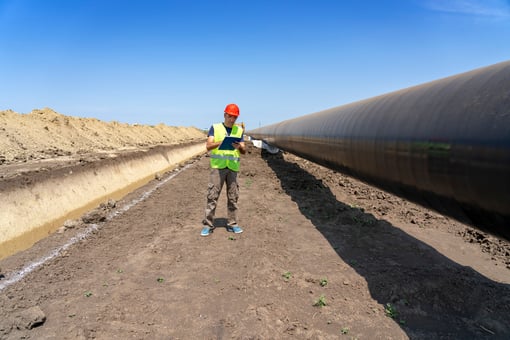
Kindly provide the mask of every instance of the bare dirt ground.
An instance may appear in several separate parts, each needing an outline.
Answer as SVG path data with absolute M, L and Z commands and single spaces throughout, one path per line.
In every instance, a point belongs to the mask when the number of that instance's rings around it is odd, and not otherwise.
M 209 157 L 201 157 L 131 193 L 122 200 L 105 204 L 24 251 L 0 261 L 0 339 L 409 339 L 510 339 L 510 243 L 487 234 L 341 174 L 286 153 L 267 154 L 249 144 L 249 153 L 243 157 L 239 179 L 242 234 L 232 234 L 225 230 L 226 199 L 223 191 L 217 213 L 217 229 L 208 237 L 199 236 L 204 211 Z

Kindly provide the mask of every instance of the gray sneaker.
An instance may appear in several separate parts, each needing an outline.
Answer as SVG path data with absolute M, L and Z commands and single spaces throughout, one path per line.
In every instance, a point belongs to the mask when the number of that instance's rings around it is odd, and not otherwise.
M 201 231 L 201 236 L 208 236 L 211 232 L 211 228 L 208 226 L 204 226 L 202 230 Z
M 231 229 L 235 234 L 238 234 L 243 232 L 243 229 L 241 227 L 237 226 L 232 226 Z

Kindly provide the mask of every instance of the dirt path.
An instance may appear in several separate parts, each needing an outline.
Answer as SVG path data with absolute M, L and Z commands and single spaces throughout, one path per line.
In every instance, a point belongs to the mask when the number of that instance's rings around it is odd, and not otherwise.
M 250 153 L 243 158 L 240 179 L 243 234 L 235 235 L 219 227 L 208 237 L 199 237 L 200 223 L 203 215 L 209 158 L 202 157 L 166 182 L 154 182 L 128 196 L 109 212 L 121 211 L 128 204 L 131 208 L 98 224 L 83 224 L 52 235 L 28 250 L 0 262 L 5 277 L 0 282 L 5 285 L 12 273 L 58 249 L 60 253 L 2 290 L 0 294 L 0 339 L 374 339 L 502 339 L 510 337 L 510 255 L 508 242 L 485 236 L 459 223 L 337 173 L 290 155 L 266 155 L 250 147 Z M 88 230 L 91 235 L 63 249 L 58 247 Z M 219 225 L 226 212 L 224 191 L 217 215 Z

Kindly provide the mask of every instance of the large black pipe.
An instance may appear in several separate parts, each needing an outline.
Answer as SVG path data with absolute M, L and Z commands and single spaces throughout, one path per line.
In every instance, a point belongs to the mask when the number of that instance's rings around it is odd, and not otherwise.
M 490 66 L 383 95 L 255 129 L 247 132 L 252 138 L 261 139 L 274 146 L 325 166 L 348 174 L 413 201 L 426 205 L 465 222 L 472 223 L 475 227 L 493 232 L 510 240 L 510 61 Z

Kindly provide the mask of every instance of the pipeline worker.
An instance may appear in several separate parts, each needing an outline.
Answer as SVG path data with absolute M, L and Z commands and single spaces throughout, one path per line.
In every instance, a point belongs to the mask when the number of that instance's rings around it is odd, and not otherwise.
M 236 233 L 243 233 L 242 229 L 238 224 L 238 208 L 239 188 L 237 177 L 240 166 L 240 155 L 246 153 L 246 149 L 244 141 L 244 132 L 243 128 L 235 124 L 236 120 L 239 116 L 240 112 L 239 107 L 235 104 L 228 104 L 224 111 L 224 119 L 223 123 L 217 123 L 212 125 L 208 133 L 206 144 L 207 151 L 210 151 L 210 175 L 207 193 L 207 203 L 201 232 L 201 236 L 208 236 L 214 229 L 214 218 L 218 200 L 224 184 L 226 183 L 227 195 L 227 230 Z M 226 145 L 221 145 L 226 136 L 235 137 L 235 141 Z

